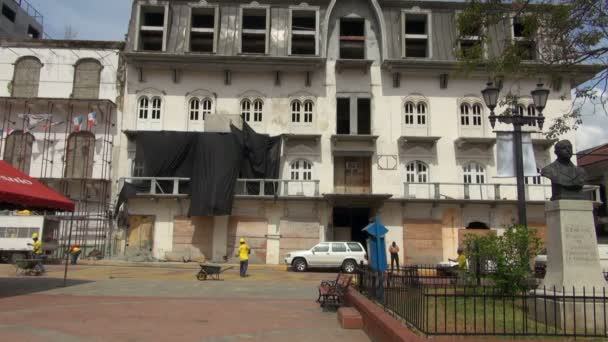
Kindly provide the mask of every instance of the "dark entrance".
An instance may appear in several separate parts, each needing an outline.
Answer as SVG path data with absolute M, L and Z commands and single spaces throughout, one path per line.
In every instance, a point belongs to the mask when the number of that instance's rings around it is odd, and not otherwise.
M 370 212 L 370 208 L 356 208 L 334 207 L 333 213 L 334 240 L 343 240 L 338 235 L 336 230 L 339 229 L 350 228 L 350 241 L 360 242 L 366 248 L 366 243 L 367 233 L 363 232 L 362 229 L 369 224 Z

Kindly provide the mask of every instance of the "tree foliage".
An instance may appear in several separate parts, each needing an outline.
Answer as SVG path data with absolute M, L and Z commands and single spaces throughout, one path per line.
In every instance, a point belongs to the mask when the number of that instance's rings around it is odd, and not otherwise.
M 556 82 L 569 81 L 561 79 L 574 65 L 595 64 L 602 67 L 602 71 L 591 81 L 577 88 L 574 95 L 575 104 L 552 123 L 548 130 L 549 138 L 554 138 L 572 129 L 576 129 L 581 122 L 581 108 L 586 102 L 591 101 L 600 105 L 606 113 L 608 98 L 606 91 L 608 86 L 608 0 L 467 0 L 467 8 L 456 18 L 459 29 L 459 41 L 473 35 L 479 37 L 480 44 L 466 51 L 459 51 L 457 57 L 466 71 L 483 66 L 492 77 L 502 77 L 507 75 L 511 78 L 542 78 L 545 84 L 551 85 Z M 486 54 L 484 49 L 491 44 L 501 46 L 503 53 L 496 56 Z M 512 20 L 516 20 L 521 31 L 518 40 L 512 39 L 511 28 Z M 534 63 L 530 63 L 526 57 L 531 51 L 534 55 Z M 496 35 L 501 29 L 509 34 Z
M 502 236 L 497 236 L 496 234 L 476 235 L 469 234 L 465 236 L 464 247 L 465 245 L 465 255 L 472 261 L 479 260 L 483 268 L 492 265 L 491 270 L 488 276 L 492 281 L 494 285 L 504 293 L 515 293 L 529 289 L 529 280 L 532 275 L 531 267 L 532 261 L 540 251 L 541 247 L 541 243 L 540 239 L 537 235 L 536 231 L 520 225 L 508 227 Z M 469 272 L 474 272 L 476 267 L 472 267 Z

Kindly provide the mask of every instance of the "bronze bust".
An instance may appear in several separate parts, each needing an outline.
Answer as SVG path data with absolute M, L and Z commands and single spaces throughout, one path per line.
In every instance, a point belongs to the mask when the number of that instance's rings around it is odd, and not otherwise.
M 570 160 L 573 154 L 572 144 L 567 140 L 562 140 L 555 144 L 554 151 L 558 159 L 553 162 L 541 170 L 541 175 L 551 180 L 552 192 L 551 201 L 564 199 L 577 200 L 584 200 L 585 198 L 582 191 L 584 183 L 587 177 L 585 170 L 573 164 Z

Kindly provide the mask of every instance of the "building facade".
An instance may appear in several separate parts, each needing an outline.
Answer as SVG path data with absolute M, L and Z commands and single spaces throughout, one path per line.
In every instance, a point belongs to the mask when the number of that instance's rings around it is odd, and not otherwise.
M 124 45 L 119 42 L 2 39 L 0 53 L 0 155 L 3 160 L 77 202 L 74 216 L 72 241 L 83 245 L 85 256 L 94 249 L 104 252 L 111 219 L 109 212 L 111 196 L 111 183 L 113 168 L 114 138 L 119 132 L 117 128 L 119 115 L 116 100 L 120 100 L 121 86 L 118 76 L 121 72 L 119 53 Z M 58 216 L 52 218 L 61 222 L 61 242 L 67 243 L 70 217 Z
M 43 16 L 39 11 L 26 0 L 0 0 L 1 13 L 0 18 L 0 38 L 19 38 L 42 39 L 44 34 L 43 29 Z
M 246 237 L 252 246 L 254 262 L 278 264 L 289 250 L 309 248 L 320 241 L 343 240 L 365 241 L 361 229 L 376 215 L 389 230 L 386 241 L 399 243 L 405 263 L 434 263 L 454 257 L 465 232 L 499 231 L 517 221 L 515 179 L 496 179 L 496 135 L 487 118 L 489 114 L 480 95 L 489 77 L 480 70 L 466 75 L 459 72 L 456 55 L 479 44 L 478 33 L 459 41 L 456 18 L 463 5 L 447 2 L 360 0 L 349 1 L 317 0 L 299 3 L 284 1 L 189 1 L 135 0 L 124 54 L 126 75 L 121 137 L 116 138 L 119 151 L 119 182 L 148 182 L 150 190 L 141 191 L 124 206 L 124 248 L 146 248 L 158 259 L 202 254 L 213 260 L 231 259 L 239 237 Z M 280 180 L 238 180 L 231 216 L 187 217 L 189 198 L 179 187 L 190 180 L 175 178 L 172 191 L 157 192 L 154 178 L 139 179 L 141 164 L 134 158 L 138 131 L 228 132 L 229 123 L 242 127 L 242 120 L 259 133 L 282 136 Z M 544 113 L 548 121 L 567 111 L 571 103 L 570 89 L 593 74 L 583 67 L 550 83 L 552 90 Z M 487 56 L 499 54 L 505 43 L 530 45 L 528 61 L 535 64 L 535 44 L 520 37 L 521 27 L 516 17 L 495 27 L 483 28 L 495 36 L 493 43 L 482 47 Z M 529 226 L 545 232 L 544 203 L 550 196 L 550 188 L 541 177 L 529 177 L 527 187 Z M 503 89 L 520 95 L 520 110 L 527 115 L 537 115 L 529 94 L 535 88 L 539 78 L 512 79 L 507 76 L 498 79 Z M 554 158 L 551 148 L 553 142 L 545 140 L 538 127 L 530 126 L 537 167 L 545 166 Z M 261 189 L 279 185 L 277 196 L 269 196 Z M 262 185 L 251 191 L 250 182 Z M 495 131 L 510 129 L 499 124 Z

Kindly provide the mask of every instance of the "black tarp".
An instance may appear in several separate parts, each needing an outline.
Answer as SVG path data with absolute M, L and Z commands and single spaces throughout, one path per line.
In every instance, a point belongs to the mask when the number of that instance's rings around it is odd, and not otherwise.
M 144 177 L 182 177 L 191 179 L 187 189 L 191 197 L 191 204 L 189 212 L 190 216 L 209 216 L 230 215 L 231 213 L 237 178 L 258 179 L 278 179 L 281 140 L 280 136 L 274 137 L 257 133 L 245 123 L 242 131 L 231 125 L 231 133 L 181 132 L 168 131 L 154 132 L 139 132 L 137 136 L 136 160 L 143 162 L 144 170 Z M 259 194 L 259 183 L 247 184 L 247 194 Z M 275 185 L 265 187 L 264 195 L 277 195 L 278 181 Z M 172 182 L 159 182 L 165 193 L 170 193 Z M 133 189 L 128 189 L 128 195 L 132 194 Z

